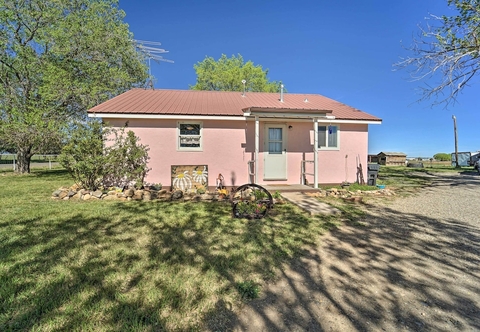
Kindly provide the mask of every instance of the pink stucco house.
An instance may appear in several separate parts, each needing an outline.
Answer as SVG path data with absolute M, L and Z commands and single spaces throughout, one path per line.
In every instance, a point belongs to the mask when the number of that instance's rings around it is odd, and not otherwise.
M 217 178 L 222 174 L 225 186 L 237 186 L 247 183 L 256 183 L 261 185 L 286 184 L 328 184 L 356 181 L 357 162 L 363 163 L 365 173 L 368 150 L 368 125 L 381 123 L 381 119 L 331 99 L 315 94 L 198 91 L 190 90 L 155 90 L 133 89 L 88 110 L 89 117 L 97 117 L 115 127 L 121 127 L 128 123 L 128 128 L 141 138 L 141 143 L 149 146 L 150 166 L 147 182 L 185 188 L 201 183 L 213 187 L 217 185 Z

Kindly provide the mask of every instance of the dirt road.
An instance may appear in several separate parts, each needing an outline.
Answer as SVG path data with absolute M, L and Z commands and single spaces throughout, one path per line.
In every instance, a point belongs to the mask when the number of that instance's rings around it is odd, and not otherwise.
M 412 196 L 378 204 L 367 206 L 367 215 L 359 224 L 342 226 L 322 238 L 318 247 L 309 250 L 291 265 L 285 266 L 278 281 L 263 287 L 261 297 L 248 303 L 238 312 L 222 308 L 229 321 L 225 329 L 237 331 L 480 331 L 480 176 L 473 173 L 468 175 L 443 175 L 435 177 L 433 185 Z

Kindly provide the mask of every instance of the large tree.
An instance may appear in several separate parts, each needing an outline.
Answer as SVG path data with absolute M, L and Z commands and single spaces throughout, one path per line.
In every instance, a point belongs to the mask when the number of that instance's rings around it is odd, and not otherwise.
M 239 53 L 237 57 L 233 55 L 230 59 L 223 53 L 217 62 L 211 57 L 207 57 L 202 61 L 194 65 L 197 76 L 197 80 L 196 84 L 189 87 L 194 90 L 224 91 L 243 91 L 244 87 L 242 81 L 245 80 L 245 87 L 246 91 L 259 92 L 279 92 L 281 82 L 275 81 L 269 81 L 267 77 L 268 73 L 268 69 L 263 69 L 261 65 L 256 65 L 251 61 L 244 62 L 243 58 Z
M 409 70 L 414 80 L 421 80 L 428 79 L 435 82 L 434 84 L 426 84 L 422 89 L 422 99 L 435 98 L 435 103 L 449 102 L 454 101 L 459 92 L 470 83 L 480 69 L 480 0 L 447 0 L 448 6 L 456 13 L 451 16 L 439 16 L 431 15 L 426 26 L 422 27 L 418 37 L 414 39 L 412 46 L 406 48 L 413 54 L 396 64 L 397 67 Z
M 73 119 L 85 117 L 87 109 L 144 81 L 147 75 L 146 66 L 141 55 L 136 51 L 132 35 L 123 19 L 125 15 L 118 7 L 117 0 L 0 0 L 0 141 L 16 149 L 18 161 L 18 171 L 22 173 L 29 172 L 31 155 L 58 148 L 67 124 Z

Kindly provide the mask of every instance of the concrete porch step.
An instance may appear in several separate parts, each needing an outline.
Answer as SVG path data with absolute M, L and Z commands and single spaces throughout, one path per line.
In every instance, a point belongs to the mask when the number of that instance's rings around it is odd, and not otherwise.
M 307 185 L 296 184 L 286 185 L 282 184 L 280 185 L 260 185 L 263 187 L 268 190 L 272 194 L 279 190 L 280 193 L 287 192 L 316 192 L 319 190 Z

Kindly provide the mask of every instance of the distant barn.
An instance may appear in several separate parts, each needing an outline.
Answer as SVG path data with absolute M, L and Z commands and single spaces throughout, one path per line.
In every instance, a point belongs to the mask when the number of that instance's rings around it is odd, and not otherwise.
M 403 153 L 399 152 L 380 152 L 377 156 L 378 163 L 382 165 L 391 166 L 404 166 L 406 163 L 406 159 L 407 155 Z
M 369 154 L 368 157 L 368 162 L 371 163 L 376 163 L 381 165 L 392 166 L 405 166 L 405 161 L 407 160 L 407 156 L 405 153 L 399 152 L 381 152 L 378 154 Z

